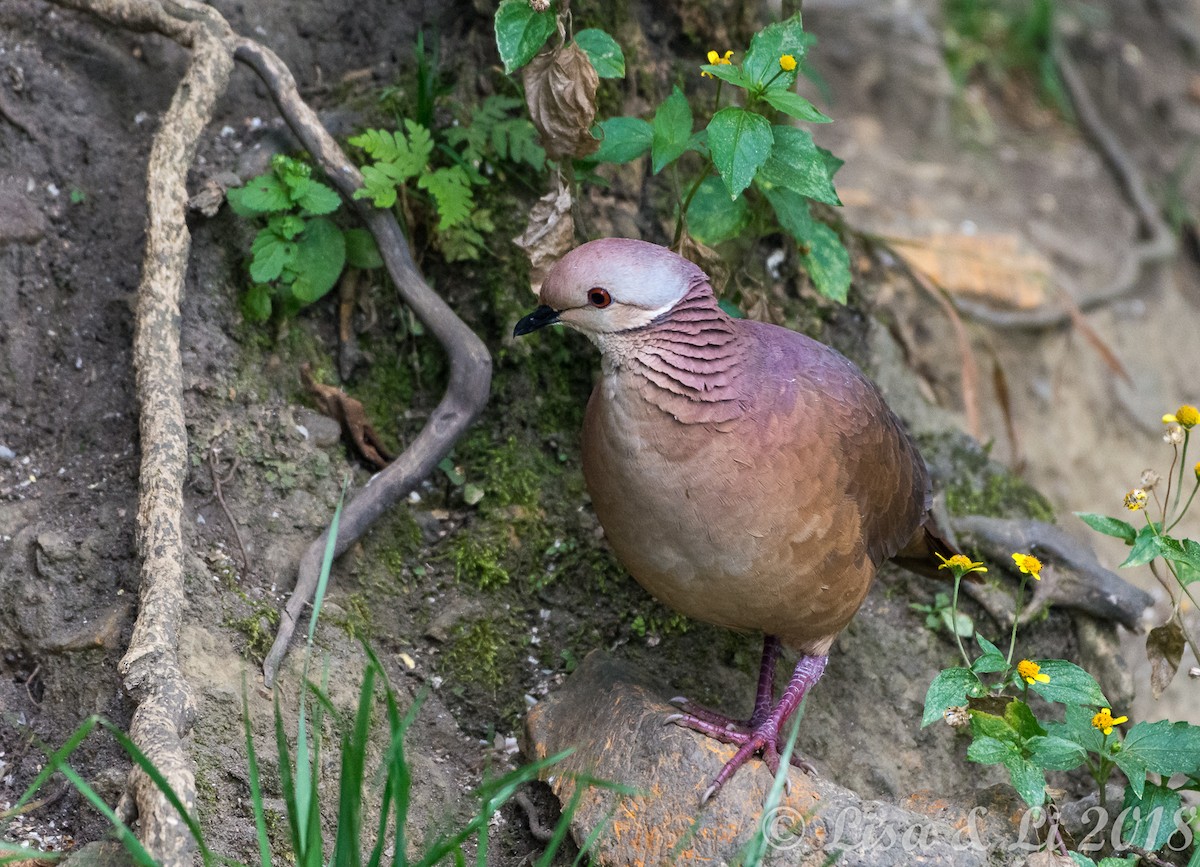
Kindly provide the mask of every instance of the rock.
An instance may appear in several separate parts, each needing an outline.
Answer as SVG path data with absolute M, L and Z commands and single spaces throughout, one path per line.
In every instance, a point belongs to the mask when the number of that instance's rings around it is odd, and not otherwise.
M 338 444 L 341 439 L 341 427 L 336 420 L 307 408 L 296 411 L 296 421 L 306 429 L 314 446 L 321 448 L 329 448 Z
M 98 841 L 84 845 L 70 854 L 67 858 L 60 862 L 61 867 L 131 867 L 135 862 L 120 843 L 113 841 Z
M 44 216 L 30 201 L 25 195 L 13 187 L 0 185 L 0 247 L 10 244 L 33 244 L 40 240 L 46 232 L 46 222 Z
M 729 863 L 762 823 L 769 843 L 764 863 L 822 865 L 841 852 L 838 864 L 883 866 L 915 863 L 961 867 L 986 864 L 997 849 L 1009 846 L 1016 836 L 1010 811 L 966 810 L 937 799 L 915 804 L 922 812 L 862 798 L 828 780 L 790 769 L 790 790 L 769 816 L 762 813 L 773 780 L 763 764 L 754 761 L 733 777 L 710 803 L 700 809 L 698 798 L 735 749 L 663 721 L 674 709 L 661 698 L 659 690 L 626 664 L 597 651 L 588 655 L 562 688 L 535 706 L 527 716 L 525 752 L 537 760 L 571 748 L 574 752 L 542 775 L 565 805 L 577 794 L 576 774 L 624 784 L 640 794 L 628 795 L 592 786 L 582 793 L 570 829 L 580 846 L 602 824 L 592 854 L 603 865 L 680 862 Z

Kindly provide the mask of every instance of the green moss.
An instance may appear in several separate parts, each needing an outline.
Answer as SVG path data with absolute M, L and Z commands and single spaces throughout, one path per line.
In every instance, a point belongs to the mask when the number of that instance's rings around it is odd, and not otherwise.
M 952 515 L 981 515 L 1010 518 L 1029 518 L 1050 522 L 1054 522 L 1054 510 L 1048 501 L 1033 486 L 990 458 L 989 450 L 962 434 L 948 433 L 919 438 L 921 450 L 936 480 L 945 490 L 947 508 Z
M 393 508 L 379 529 L 378 541 L 385 546 L 377 552 L 377 558 L 392 577 L 398 578 L 402 576 L 406 567 L 410 567 L 421 550 L 423 539 L 421 530 L 409 509 L 403 504 Z
M 521 660 L 528 626 L 513 617 L 502 619 L 482 619 L 460 624 L 453 632 L 439 661 L 438 670 L 444 681 L 443 692 L 447 691 L 470 708 L 474 719 L 495 719 L 495 714 L 513 723 L 524 710 Z M 488 713 L 478 713 L 480 707 L 492 708 Z
M 486 531 L 464 531 L 457 535 L 450 552 L 456 580 L 469 583 L 483 590 L 491 590 L 508 584 L 511 575 L 504 564 L 513 548 L 505 539 L 495 537 L 496 527 L 489 525 Z
M 266 602 L 251 600 L 249 596 L 239 589 L 233 588 L 237 596 L 249 610 L 242 616 L 230 616 L 225 618 L 223 625 L 234 630 L 243 636 L 246 643 L 245 652 L 248 657 L 257 660 L 263 659 L 273 643 L 279 619 L 278 608 Z
M 351 640 L 368 639 L 373 635 L 371 612 L 372 607 L 366 595 L 360 591 L 337 598 L 337 610 L 330 609 L 326 615 L 330 623 L 343 630 Z

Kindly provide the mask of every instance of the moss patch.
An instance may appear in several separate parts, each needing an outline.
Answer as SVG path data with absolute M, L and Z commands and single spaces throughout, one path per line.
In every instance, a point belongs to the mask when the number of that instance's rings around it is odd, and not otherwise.
M 952 515 L 980 515 L 1008 518 L 1030 518 L 1053 523 L 1055 517 L 1053 507 L 1033 486 L 990 458 L 989 449 L 958 433 L 919 437 L 919 445 L 935 479 L 945 491 L 947 508 Z

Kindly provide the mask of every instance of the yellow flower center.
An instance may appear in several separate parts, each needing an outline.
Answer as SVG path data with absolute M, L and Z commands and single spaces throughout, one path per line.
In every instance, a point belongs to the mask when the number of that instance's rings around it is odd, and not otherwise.
M 1040 580 L 1040 571 L 1042 568 L 1042 564 L 1039 559 L 1031 555 L 1020 553 L 1015 553 L 1011 556 L 1021 573 L 1032 575 L 1035 579 Z
M 1143 489 L 1138 488 L 1132 490 L 1125 495 L 1124 502 L 1125 507 L 1131 511 L 1137 511 L 1145 508 L 1147 501 L 1147 492 Z
M 1128 716 L 1112 717 L 1110 708 L 1104 708 L 1093 716 L 1091 724 L 1095 728 L 1101 731 L 1106 736 L 1111 734 L 1115 725 L 1118 725 L 1128 721 Z
M 1191 405 L 1181 405 L 1173 415 L 1167 415 L 1163 416 L 1163 423 L 1177 423 L 1186 430 L 1188 430 L 1200 423 L 1200 409 Z
M 1024 679 L 1027 683 L 1032 684 L 1036 682 L 1044 683 L 1048 683 L 1050 680 L 1049 676 L 1041 673 L 1039 665 L 1031 660 L 1023 659 L 1017 665 L 1017 669 L 1018 675 Z
M 1200 483 L 1200 462 L 1197 462 L 1194 468 L 1194 472 L 1198 483 Z
M 797 65 L 797 62 L 794 56 L 789 54 L 783 54 L 779 60 L 779 64 L 782 70 L 789 72 L 795 70 Z

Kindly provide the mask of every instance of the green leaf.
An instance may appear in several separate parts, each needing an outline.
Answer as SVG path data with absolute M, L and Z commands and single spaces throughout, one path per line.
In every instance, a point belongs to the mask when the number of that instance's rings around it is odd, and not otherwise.
M 322 217 L 310 220 L 304 233 L 298 237 L 297 249 L 293 267 L 297 275 L 292 285 L 292 293 L 301 303 L 309 304 L 324 296 L 335 284 L 343 269 L 345 262 L 345 241 L 342 231 L 328 219 Z
M 397 201 L 397 185 L 395 180 L 382 168 L 374 166 L 365 166 L 361 169 L 365 185 L 353 193 L 354 199 L 370 198 L 376 208 L 390 208 Z
M 997 646 L 981 634 L 975 634 L 976 642 L 982 652 L 986 655 L 1003 655 Z
M 687 215 L 687 226 L 691 235 L 704 244 L 714 246 L 739 234 L 750 224 L 750 213 L 745 197 L 739 197 L 731 202 L 720 179 L 710 175 L 702 181 L 688 208 Z
M 988 736 L 976 736 L 968 748 L 967 759 L 982 764 L 988 764 L 1003 763 L 1019 757 L 1019 752 L 1015 744 Z
M 280 214 L 268 218 L 267 229 L 285 240 L 291 240 L 305 228 L 306 222 L 302 217 L 292 214 Z
M 1009 771 L 1013 787 L 1027 804 L 1031 807 L 1040 807 L 1045 803 L 1046 795 L 1046 783 L 1043 771 L 1029 760 L 1019 756 L 1004 763 Z
M 1200 770 L 1200 727 L 1183 722 L 1161 720 L 1153 723 L 1139 722 L 1130 729 L 1123 742 L 1120 755 L 1133 755 L 1140 759 L 1147 770 L 1164 775 L 1179 773 L 1193 774 Z
M 925 727 L 942 717 L 947 708 L 954 706 L 962 706 L 966 704 L 967 696 L 981 689 L 978 678 L 966 668 L 950 668 L 939 672 L 927 690 L 921 727 Z
M 462 223 L 468 219 L 474 207 L 473 193 L 467 173 L 459 166 L 439 168 L 435 171 L 421 175 L 417 183 L 418 187 L 427 190 L 435 200 L 439 217 L 437 228 L 440 231 Z
M 1095 679 L 1079 666 L 1064 660 L 1033 660 L 1039 665 L 1040 673 L 1046 675 L 1050 678 L 1049 682 L 1036 682 L 1028 687 L 1048 701 L 1072 705 L 1110 706 Z
M 971 667 L 972 671 L 982 674 L 993 673 L 1004 671 L 1009 668 L 1009 664 L 1004 655 L 998 652 L 993 653 L 986 653 L 977 658 Z
M 590 28 L 575 33 L 575 41 L 586 54 L 600 78 L 623 78 L 625 74 L 625 59 L 621 48 L 611 35 L 600 29 Z
M 969 712 L 972 733 L 976 738 L 983 737 L 988 737 L 1014 744 L 1019 744 L 1021 739 L 1019 734 L 1007 718 L 972 707 Z
M 795 239 L 801 248 L 801 261 L 818 291 L 825 297 L 839 303 L 846 303 L 851 281 L 849 255 L 836 232 L 812 218 L 807 200 L 795 191 L 777 187 L 761 186 L 762 190 L 775 211 L 781 227 Z
M 1161 556 L 1177 564 L 1195 571 L 1200 569 L 1200 544 L 1190 539 L 1178 540 L 1172 537 L 1164 535 L 1160 537 Z M 1191 583 L 1190 580 L 1183 583 Z
M 251 278 L 258 283 L 268 283 L 280 277 L 284 269 L 293 266 L 296 256 L 297 244 L 280 236 L 268 227 L 260 230 L 254 239 L 251 247 L 252 259 L 249 270 Z
M 1094 513 L 1080 512 L 1073 513 L 1090 527 L 1100 533 L 1122 539 L 1130 546 L 1134 543 L 1137 533 L 1133 526 L 1126 522 L 1118 519 Z
M 643 119 L 630 117 L 614 117 L 599 123 L 601 143 L 600 148 L 588 158 L 599 162 L 626 163 L 643 156 L 651 147 L 654 133 L 651 124 Z
M 732 198 L 738 197 L 772 155 L 773 141 L 771 125 L 764 117 L 737 107 L 728 107 L 716 112 L 708 126 L 708 144 L 714 163 Z
M 1027 746 L 1030 752 L 1030 760 L 1041 768 L 1053 770 L 1071 770 L 1083 763 L 1087 754 L 1083 747 L 1073 741 L 1051 735 L 1049 736 L 1036 736 L 1029 739 Z
M 814 38 L 804 32 L 801 15 L 797 14 L 785 20 L 769 25 L 756 33 L 752 39 L 742 65 L 743 72 L 750 82 L 764 87 L 769 80 L 771 89 L 789 90 L 795 85 L 797 70 L 784 73 L 779 65 L 780 56 L 790 54 L 796 59 L 798 67 Z
M 300 207 L 305 215 L 310 216 L 322 215 L 331 213 L 339 208 L 341 204 L 341 199 L 333 189 L 325 184 L 311 179 L 304 179 L 304 183 L 293 187 L 292 196 L 295 204 Z
M 1012 699 L 1005 708 L 1005 719 L 1024 740 L 1045 735 L 1046 731 L 1039 723 L 1026 703 L 1018 699 Z
M 766 183 L 792 190 L 816 201 L 840 207 L 841 201 L 834 189 L 826 160 L 814 143 L 809 131 L 786 125 L 776 125 L 771 128 L 773 144 L 769 158 L 762 167 L 760 179 Z
M 841 304 L 846 303 L 851 282 L 849 254 L 836 232 L 825 224 L 814 221 L 814 233 L 809 242 L 809 250 L 801 256 L 801 261 L 818 291 L 827 298 Z
M 671 94 L 657 109 L 653 120 L 651 149 L 652 159 L 652 170 L 656 174 L 664 167 L 684 153 L 692 134 L 693 116 L 686 97 L 677 85 Z
M 1166 844 L 1176 829 L 1176 814 L 1182 806 L 1180 795 L 1174 790 L 1164 786 L 1148 784 L 1139 798 L 1130 787 L 1126 787 L 1122 812 L 1126 815 L 1120 839 L 1127 846 L 1136 846 L 1152 852 Z
M 827 171 L 830 179 L 834 178 L 839 170 L 845 163 L 845 161 L 835 156 L 828 150 L 818 145 L 817 149 L 825 163 Z
M 226 194 L 226 198 L 234 212 L 243 217 L 287 211 L 291 209 L 292 202 L 287 188 L 273 172 L 258 176 L 239 188 L 229 189 Z
M 704 64 L 700 68 L 702 72 L 706 72 L 716 78 L 742 88 L 747 88 L 751 82 L 744 75 L 739 67 L 731 64 Z
M 540 13 L 534 11 L 527 0 L 502 0 L 496 12 L 494 22 L 497 48 L 505 68 L 506 74 L 510 74 L 530 61 L 538 52 L 556 28 L 556 15 L 552 8 Z
M 1096 862 L 1087 856 L 1079 852 L 1069 851 L 1068 855 L 1077 867 L 1097 867 Z
M 264 322 L 269 319 L 272 311 L 271 291 L 269 286 L 258 283 L 250 285 L 243 297 L 242 311 L 248 320 L 256 322 Z
M 1156 531 L 1158 525 L 1153 526 L 1149 524 L 1139 529 L 1133 544 L 1133 548 L 1126 560 L 1119 565 L 1123 567 L 1130 567 L 1143 565 L 1163 553 L 1159 535 Z
M 383 266 L 383 261 L 373 236 L 367 230 L 360 228 L 353 228 L 344 231 L 346 258 L 347 264 L 355 268 L 364 269 L 375 269 Z
M 1102 733 L 1090 724 L 1095 711 L 1076 705 L 1067 705 L 1065 712 L 1065 723 L 1047 723 L 1045 727 L 1051 736 L 1060 737 L 1078 744 L 1088 752 L 1097 753 L 1101 751 L 1104 739 Z
M 832 119 L 820 112 L 811 102 L 792 91 L 770 89 L 764 93 L 762 98 L 778 111 L 800 120 L 816 123 L 830 123 Z
M 1142 797 L 1146 781 L 1147 768 L 1141 757 L 1136 754 L 1126 753 L 1123 749 L 1112 755 L 1112 759 L 1127 777 L 1129 787 L 1138 798 Z

